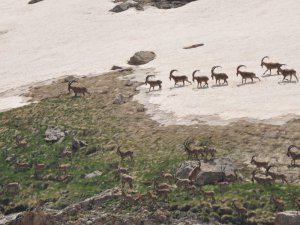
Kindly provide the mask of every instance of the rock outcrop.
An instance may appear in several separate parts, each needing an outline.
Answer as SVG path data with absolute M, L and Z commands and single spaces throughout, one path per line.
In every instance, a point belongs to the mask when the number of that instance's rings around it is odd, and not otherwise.
M 132 56 L 128 62 L 128 64 L 133 65 L 141 65 L 146 64 L 151 61 L 155 59 L 156 55 L 154 52 L 150 51 L 140 51 L 138 52 L 137 52 Z
M 66 135 L 67 134 L 66 131 L 61 128 L 57 127 L 49 127 L 45 132 L 45 141 L 50 142 L 62 142 Z
M 286 212 L 281 212 L 277 214 L 274 224 L 277 225 L 300 225 L 300 213 L 298 213 L 295 211 L 284 211 Z

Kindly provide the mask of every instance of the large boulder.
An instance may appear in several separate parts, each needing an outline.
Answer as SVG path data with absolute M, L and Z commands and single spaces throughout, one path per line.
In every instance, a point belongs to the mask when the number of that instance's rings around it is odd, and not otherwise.
M 154 52 L 150 51 L 141 51 L 137 52 L 132 56 L 128 62 L 128 64 L 133 65 L 142 65 L 147 63 L 155 59 L 156 55 Z
M 275 219 L 275 225 L 300 225 L 300 213 L 298 213 L 295 211 L 284 211 L 286 212 L 282 212 L 278 213 Z
M 226 158 L 222 158 L 220 159 L 215 159 L 214 161 L 202 162 L 201 163 L 201 171 L 198 173 L 195 184 L 199 186 L 210 184 L 214 184 L 225 180 L 231 182 L 236 181 L 237 178 L 235 174 L 235 167 L 230 159 Z M 199 161 L 184 161 L 180 166 L 176 172 L 176 177 L 183 179 L 188 179 L 189 172 L 199 165 Z

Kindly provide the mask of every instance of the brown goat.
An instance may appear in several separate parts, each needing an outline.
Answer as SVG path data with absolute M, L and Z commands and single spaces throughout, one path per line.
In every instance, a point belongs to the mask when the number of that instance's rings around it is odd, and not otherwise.
M 206 76 L 195 76 L 195 74 L 200 70 L 195 70 L 192 74 L 192 79 L 193 77 L 192 81 L 194 82 L 196 79 L 197 83 L 197 88 L 199 88 L 199 84 L 202 89 L 202 82 L 206 83 L 205 84 L 203 87 L 207 86 L 208 88 L 208 82 L 209 78 Z
M 154 179 L 153 184 L 154 189 L 171 189 L 171 186 L 170 185 L 165 183 L 161 183 L 159 184 L 156 179 L 155 181 Z
M 251 79 L 252 83 L 254 82 L 253 79 L 258 79 L 260 82 L 260 78 L 257 77 L 255 73 L 251 72 L 246 72 L 238 70 L 242 67 L 247 67 L 244 65 L 240 65 L 237 67 L 237 71 L 236 75 L 238 75 L 236 76 L 241 75 L 242 79 L 242 84 L 244 83 L 244 79 L 246 84 L 247 80 L 247 79 Z
M 185 83 L 186 82 L 187 82 L 191 84 L 192 84 L 188 79 L 188 77 L 184 75 L 182 76 L 174 76 L 173 73 L 179 71 L 177 70 L 171 70 L 170 72 L 169 79 L 171 80 L 173 79 L 175 83 L 175 86 L 178 82 L 182 82 L 184 87 Z
M 148 75 L 146 78 L 145 82 L 146 86 L 148 84 L 150 85 L 149 92 L 150 92 L 152 86 L 153 91 L 154 89 L 154 87 L 158 86 L 160 90 L 162 87 L 162 81 L 160 80 L 149 80 L 150 77 L 155 77 L 155 75 Z
M 279 74 L 279 71 L 278 71 L 281 66 L 285 65 L 286 64 L 275 63 L 267 62 L 269 63 L 265 62 L 264 63 L 264 59 L 268 58 L 270 57 L 266 56 L 262 58 L 261 63 L 261 67 L 263 68 L 265 66 L 267 70 L 262 74 L 264 75 L 268 72 L 266 71 L 270 71 L 270 76 L 271 74 L 271 70 L 273 69 L 277 69 L 277 74 Z
M 200 189 L 200 193 L 201 192 L 205 200 L 208 198 L 210 198 L 214 203 L 215 201 L 215 195 L 216 195 L 214 191 L 203 191 L 201 187 Z
M 131 151 L 126 151 L 124 152 L 120 150 L 121 146 L 118 146 L 117 149 L 117 153 L 121 158 L 122 162 L 125 158 L 131 158 L 129 159 L 133 160 L 133 152 Z
M 194 183 L 192 182 L 194 181 L 192 181 L 188 179 L 184 179 L 176 178 L 176 183 L 177 187 L 186 188 Z
M 15 182 L 10 182 L 12 183 L 7 183 L 5 186 L 5 187 L 8 192 L 15 192 L 21 189 L 21 185 L 19 183 Z
M 124 201 L 129 203 L 132 204 L 136 203 L 136 201 L 133 196 L 127 193 L 123 190 L 120 192 L 122 193 L 121 196 L 123 200 Z
M 160 177 L 163 179 L 169 180 L 170 181 L 174 179 L 174 176 L 172 174 L 168 173 L 161 172 Z
M 244 207 L 237 204 L 236 203 L 237 200 L 233 200 L 232 203 L 232 208 L 237 212 L 239 216 L 245 216 L 243 215 L 247 214 L 247 209 Z
M 15 165 L 16 170 L 20 171 L 27 170 L 31 168 L 31 165 L 29 163 L 25 162 L 21 162 L 18 160 Z
M 121 172 L 120 176 L 120 180 L 122 185 L 122 189 L 124 187 L 126 183 L 128 184 L 130 188 L 133 188 L 133 181 L 134 181 L 133 177 L 126 174 L 122 174 Z
M 168 194 L 172 191 L 169 189 L 155 189 L 156 194 L 161 197 L 163 197 L 164 200 L 168 198 Z
M 69 81 L 68 84 L 68 90 L 70 94 L 71 90 L 74 92 L 76 98 L 77 96 L 77 94 L 81 94 L 85 95 L 86 92 L 87 94 L 92 95 L 88 92 L 87 88 L 83 87 L 77 87 L 71 86 L 72 84 L 73 83 L 78 81 L 73 80 L 71 81 Z
M 65 174 L 67 173 L 67 172 L 71 167 L 71 165 L 69 164 L 62 164 L 58 165 L 59 172 L 60 171 Z
M 268 169 L 266 168 L 270 165 L 269 164 L 268 162 L 263 162 L 257 161 L 253 158 L 256 156 L 252 156 L 250 163 L 254 165 L 258 168 L 263 168 Z
M 34 165 L 35 173 L 41 172 L 45 170 L 46 166 L 45 164 L 37 163 Z
M 280 197 L 275 197 L 271 195 L 270 199 L 270 203 L 274 205 L 276 211 L 283 211 L 284 209 L 285 204 L 284 200 Z
M 290 76 L 290 82 L 291 80 L 293 75 L 296 79 L 298 83 L 298 77 L 297 79 L 296 71 L 293 69 L 283 69 L 279 68 L 278 71 L 279 72 L 283 75 L 283 79 L 282 81 L 286 80 L 286 77 L 289 76 Z
M 199 154 L 200 155 L 204 156 L 204 152 L 202 148 L 198 149 L 191 149 L 191 144 L 195 143 L 194 142 L 190 140 L 186 140 L 184 143 L 184 150 L 187 152 L 188 156 L 188 160 L 191 156 L 192 159 L 194 157 L 198 159 Z
M 188 175 L 188 179 L 194 182 L 195 182 L 197 176 L 201 170 L 201 162 L 199 159 L 199 163 L 198 166 L 194 168 L 194 169 L 190 171 Z
M 295 198 L 294 202 L 297 209 L 297 216 L 300 209 L 300 197 L 296 198 Z
M 270 170 L 271 167 L 275 167 L 271 165 L 272 166 L 268 166 L 266 170 L 266 174 L 268 177 L 268 175 L 272 177 L 274 181 L 277 180 L 281 180 L 283 184 L 284 183 L 288 183 L 287 180 L 287 176 L 284 174 L 283 174 L 272 172 Z
M 212 66 L 211 73 L 212 80 L 213 80 L 215 76 L 216 81 L 216 85 L 219 80 L 219 86 L 220 84 L 220 80 L 223 80 L 224 81 L 223 84 L 226 84 L 224 83 L 228 84 L 227 79 L 228 79 L 228 75 L 224 73 L 215 73 L 214 70 L 219 67 L 219 68 L 223 68 L 219 66 L 214 66 L 213 68 Z
M 291 162 L 291 166 L 294 166 L 296 164 L 296 160 L 300 159 L 300 153 L 293 152 L 292 149 L 298 149 L 298 147 L 294 145 L 291 145 L 288 147 L 287 156 L 292 158 Z

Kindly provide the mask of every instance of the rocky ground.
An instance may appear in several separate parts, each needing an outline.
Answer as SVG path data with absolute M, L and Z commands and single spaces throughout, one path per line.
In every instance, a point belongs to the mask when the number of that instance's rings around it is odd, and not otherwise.
M 75 97 L 68 93 L 66 81 L 70 80 L 69 76 L 46 86 L 33 87 L 27 95 L 39 103 L 16 109 L 0 114 L 0 148 L 1 190 L 0 205 L 4 214 L 34 209 L 50 215 L 59 224 L 65 223 L 74 224 L 153 224 L 171 223 L 178 224 L 183 220 L 197 221 L 214 223 L 253 224 L 273 224 L 277 212 L 269 201 L 271 195 L 282 196 L 286 202 L 285 210 L 294 210 L 293 198 L 299 194 L 299 166 L 290 166 L 290 158 L 286 156 L 287 147 L 291 144 L 299 145 L 300 132 L 299 127 L 300 120 L 292 120 L 281 126 L 252 123 L 241 121 L 225 126 L 194 125 L 190 126 L 162 126 L 149 118 L 143 106 L 132 100 L 140 83 L 125 78 L 133 72 L 129 68 L 93 77 L 78 77 L 78 86 L 86 86 L 91 95 Z M 182 144 L 187 139 L 192 139 L 199 143 L 203 143 L 217 149 L 215 164 L 220 159 L 228 158 L 227 169 L 233 164 L 243 179 L 224 188 L 212 184 L 204 186 L 204 190 L 216 192 L 216 201 L 205 200 L 198 190 L 193 194 L 177 189 L 173 181 L 169 184 L 174 188 L 166 201 L 162 199 L 153 204 L 146 202 L 132 204 L 120 198 L 121 185 L 116 176 L 115 171 L 118 166 L 127 167 L 134 180 L 134 189 L 125 189 L 134 196 L 149 192 L 152 188 L 152 182 L 163 171 L 174 174 L 187 157 Z M 258 160 L 265 160 L 277 166 L 275 170 L 286 174 L 290 185 L 282 185 L 279 181 L 272 185 L 262 185 L 250 182 L 250 175 L 254 167 L 250 162 L 252 155 L 256 155 Z M 78 202 L 112 189 L 117 193 L 105 201 L 95 205 L 95 198 L 89 203 L 81 205 Z M 134 161 L 128 160 L 121 161 L 115 150 L 117 139 L 123 150 L 132 150 L 134 154 Z M 247 217 L 242 217 L 231 207 L 232 198 L 236 199 L 248 209 Z M 61 132 L 55 131 L 55 135 L 59 134 L 59 138 L 52 141 L 45 139 L 45 131 L 50 127 L 60 128 Z M 9 192 L 4 188 L 11 182 L 17 182 L 20 186 L 19 191 Z M 24 170 L 16 169 L 17 160 L 29 163 L 30 167 Z M 46 164 L 45 169 L 37 173 L 33 166 L 38 163 Z M 68 172 L 59 172 L 58 165 L 69 164 Z M 71 159 L 61 157 L 61 153 L 72 149 Z M 210 168 L 202 159 L 203 169 Z M 26 222 L 13 224 L 31 224 Z M 30 218 L 35 215 L 28 214 Z

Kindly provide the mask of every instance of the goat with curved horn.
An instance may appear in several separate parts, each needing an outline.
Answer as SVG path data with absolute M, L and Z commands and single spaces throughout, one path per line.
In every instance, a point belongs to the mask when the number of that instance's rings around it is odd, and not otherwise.
M 192 74 L 192 79 L 193 77 L 192 81 L 194 82 L 196 80 L 198 84 L 197 83 L 197 88 L 199 88 L 199 84 L 202 89 L 202 82 L 206 83 L 205 84 L 203 87 L 207 86 L 208 88 L 208 82 L 206 82 L 210 79 L 206 76 L 196 76 L 194 75 L 198 72 L 200 72 L 200 70 L 195 70 Z
M 268 71 L 270 71 L 270 76 L 271 74 L 271 70 L 273 69 L 277 69 L 277 74 L 279 74 L 279 68 L 282 68 L 280 67 L 286 64 L 277 63 L 267 62 L 266 62 L 263 60 L 270 57 L 266 56 L 262 58 L 261 62 L 261 66 L 263 69 L 264 65 L 266 67 L 266 71 L 263 74 L 264 76 L 267 72 Z
M 146 78 L 145 82 L 146 86 L 148 83 L 150 86 L 149 91 L 150 93 L 151 88 L 151 86 L 154 91 L 154 87 L 157 86 L 158 86 L 160 90 L 162 88 L 161 83 L 162 85 L 162 81 L 160 80 L 149 80 L 150 77 L 155 77 L 155 75 L 148 75 Z
M 217 84 L 219 80 L 219 86 L 220 84 L 220 80 L 221 80 L 225 81 L 222 83 L 224 84 L 226 83 L 228 86 L 227 78 L 228 80 L 228 75 L 224 73 L 216 73 L 213 71 L 217 68 L 223 68 L 220 66 L 213 66 L 211 70 L 211 76 L 213 81 L 214 77 L 215 77 L 216 81 L 216 85 Z
M 254 82 L 253 79 L 258 79 L 260 82 L 260 78 L 257 77 L 255 73 L 251 72 L 240 71 L 241 66 L 242 67 L 246 67 L 245 68 L 247 67 L 244 65 L 239 65 L 237 68 L 237 73 L 236 71 L 237 76 L 240 75 L 241 75 L 242 79 L 242 84 L 244 83 L 244 79 L 246 84 L 247 80 L 247 79 L 251 79 L 252 83 Z
M 179 71 L 177 70 L 171 70 L 170 72 L 169 79 L 171 80 L 173 79 L 175 83 L 175 86 L 178 82 L 182 82 L 184 87 L 185 83 L 186 82 L 187 82 L 191 84 L 192 84 L 188 79 L 188 77 L 184 75 L 180 76 L 177 76 L 173 75 L 173 73 Z
M 87 88 L 83 87 L 77 87 L 71 86 L 74 82 L 78 82 L 76 80 L 72 80 L 68 82 L 68 90 L 70 94 L 71 90 L 74 92 L 76 98 L 77 96 L 77 94 L 81 94 L 85 95 L 85 93 L 89 93 L 87 94 L 92 95 L 88 92 Z

